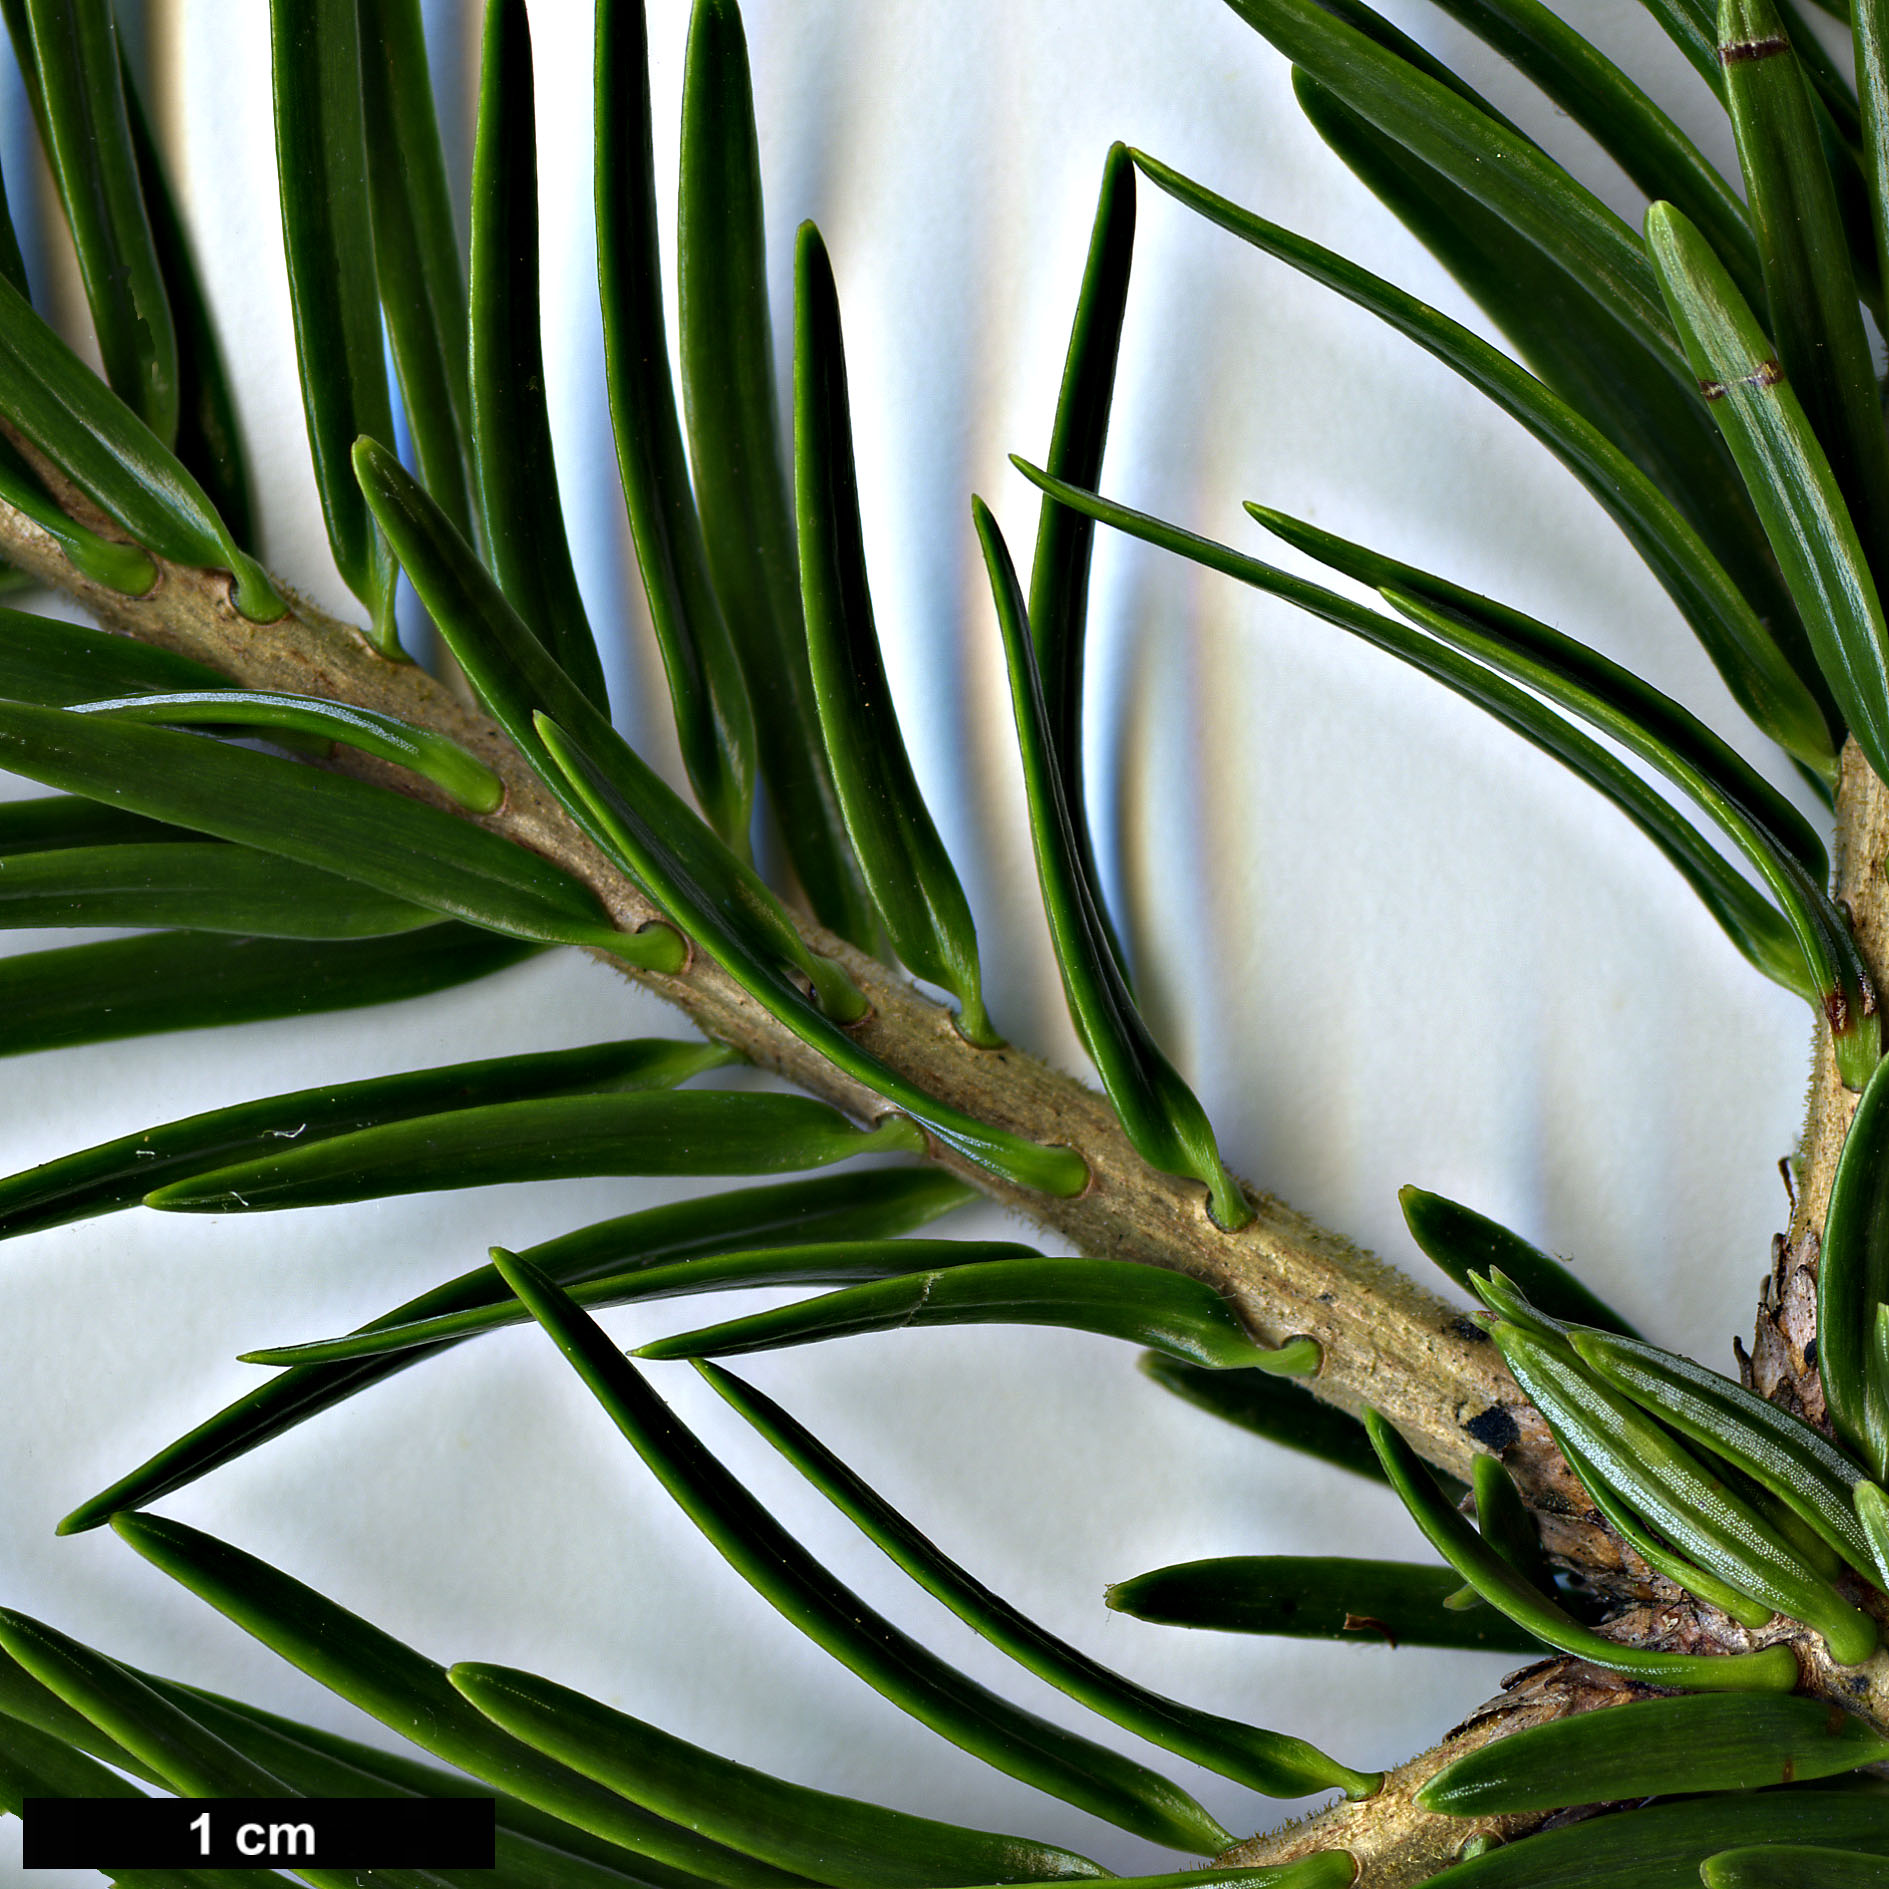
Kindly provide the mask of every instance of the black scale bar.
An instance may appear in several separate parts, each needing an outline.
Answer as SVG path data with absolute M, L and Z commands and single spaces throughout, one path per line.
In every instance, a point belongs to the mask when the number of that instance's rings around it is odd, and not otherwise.
M 491 1868 L 495 1866 L 495 1803 L 486 1798 L 288 1798 L 121 1799 L 26 1798 L 23 1808 L 22 1861 L 25 1868 L 145 1868 L 315 1866 L 338 1868 Z

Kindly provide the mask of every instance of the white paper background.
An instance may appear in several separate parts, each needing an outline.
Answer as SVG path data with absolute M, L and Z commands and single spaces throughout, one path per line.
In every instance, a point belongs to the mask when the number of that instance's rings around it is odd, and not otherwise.
M 1564 1255 L 1659 1337 L 1725 1365 L 1784 1209 L 1774 1165 L 1794 1138 L 1807 1034 L 1801 1007 L 1748 971 L 1649 845 L 1556 766 L 1425 681 L 1287 609 L 1105 536 L 1096 559 L 1089 764 L 1106 867 L 1158 1026 L 1244 1174 L 1396 1260 L 1417 1266 L 1394 1200 L 1406 1180 L 1462 1197 Z M 1043 452 L 1104 150 L 1121 137 L 1465 315 L 1462 296 L 1304 127 L 1280 60 L 1217 0 L 750 0 L 779 333 L 794 225 L 818 218 L 840 279 L 878 620 L 915 763 L 973 895 L 998 1021 L 1024 1043 L 1077 1067 L 1035 898 L 998 650 L 966 508 L 981 491 L 1027 558 L 1037 506 L 1005 454 Z M 744 1761 L 919 1812 L 1053 1837 L 1123 1870 L 1162 1854 L 985 1768 L 900 1715 L 798 1638 L 692 1534 L 538 1333 L 526 1328 L 464 1348 L 320 1419 L 162 1504 L 318 1586 L 438 1658 L 509 1662 L 547 1673 Z M 1136 1677 L 1377 1766 L 1408 1756 L 1494 1689 L 1502 1658 L 1190 1636 L 1105 1612 L 1104 1583 L 1176 1559 L 1239 1552 L 1425 1553 L 1391 1496 L 1276 1452 L 1167 1398 L 1105 1340 L 1000 1329 L 885 1336 L 754 1360 L 752 1375 L 998 1591 Z M 1143 188 L 1133 299 L 1105 485 L 1125 499 L 1263 551 L 1238 501 L 1254 497 L 1503 597 L 1633 663 L 1791 784 L 1748 732 L 1664 596 L 1572 479 L 1444 370 L 1355 311 Z M 480 1258 L 687 1189 L 601 1180 L 227 1221 L 134 1212 L 57 1230 L 7 1249 L 0 1343 L 0 1598 L 122 1656 L 371 1738 L 379 1731 L 155 1573 L 107 1532 L 55 1541 L 57 1516 L 259 1378 L 238 1350 L 341 1330 Z M 598 966 L 571 955 L 408 1007 L 27 1057 L 6 1065 L 7 1169 L 221 1102 L 321 1081 L 684 1026 Z M 260 472 L 267 561 L 330 608 L 349 607 L 325 555 L 302 436 L 279 251 L 262 0 L 196 0 L 150 12 L 168 119 Z M 588 6 L 539 0 L 537 34 L 550 381 L 573 528 L 627 724 L 654 755 L 674 762 L 608 455 L 588 204 Z M 844 1578 L 978 1676 L 1055 1719 L 1082 1717 L 896 1578 L 691 1379 L 667 1366 L 660 1388 Z M 1705 93 L 1628 0 L 1592 0 L 1577 11 L 1673 110 L 1700 124 Z M 652 7 L 659 171 L 671 211 L 683 5 Z M 1290 1810 L 1148 1751 L 1240 1833 Z M 1414 4 L 1394 15 L 1519 110 L 1524 90 Z M 1635 219 L 1633 196 L 1564 122 L 1536 111 L 1548 142 Z M 625 1343 L 699 1321 L 685 1305 L 608 1316 Z M 478 7 L 429 7 L 471 81 Z M 19 1867 L 13 1824 L 0 1831 L 0 1876 Z

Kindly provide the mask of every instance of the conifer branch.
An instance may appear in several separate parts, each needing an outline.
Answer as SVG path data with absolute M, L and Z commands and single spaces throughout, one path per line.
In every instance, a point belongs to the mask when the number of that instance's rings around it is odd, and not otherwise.
M 1605 1589 L 1642 1601 L 1609 1630 L 1640 1645 L 1732 1652 L 1788 1638 L 1804 1666 L 1804 1688 L 1889 1727 L 1889 1654 L 1860 1669 L 1835 1669 L 1817 1636 L 1793 1625 L 1751 1634 L 1652 1575 L 1597 1516 L 1534 1411 L 1477 1325 L 1380 1259 L 1250 1187 L 1256 1218 L 1231 1235 L 1208 1216 L 1205 1188 L 1152 1171 L 1134 1152 L 1104 1097 L 1016 1048 L 977 1049 L 910 982 L 803 918 L 795 919 L 814 951 L 842 962 L 872 1004 L 855 1033 L 869 1049 L 926 1089 L 995 1127 L 1079 1150 L 1091 1168 L 1091 1186 L 1071 1201 L 1026 1192 L 934 1145 L 931 1158 L 1088 1254 L 1174 1268 L 1214 1283 L 1269 1346 L 1303 1333 L 1319 1340 L 1324 1364 L 1307 1388 L 1341 1408 L 1382 1410 L 1434 1467 L 1465 1479 L 1478 1452 L 1499 1453 L 1539 1520 L 1546 1551 Z M 384 711 L 459 742 L 501 774 L 507 795 L 496 813 L 475 817 L 421 778 L 347 749 L 328 763 L 466 816 L 561 865 L 593 888 L 619 925 L 631 930 L 658 919 L 654 906 L 578 830 L 496 725 L 415 664 L 388 660 L 362 632 L 301 602 L 279 622 L 258 626 L 233 609 L 228 575 L 160 563 L 157 584 L 133 599 L 88 580 L 39 526 L 0 500 L 0 557 L 71 597 L 106 627 L 196 658 L 248 688 L 289 690 Z M 1527 1815 L 1469 1823 L 1420 1810 L 1412 1794 L 1444 1764 L 1491 1739 L 1563 1716 L 1626 1702 L 1644 1689 L 1576 1660 L 1556 1659 L 1513 1676 L 1508 1689 L 1434 1748 L 1390 1772 L 1384 1790 L 1237 1846 L 1225 1863 L 1279 1863 L 1336 1845 L 1357 1856 L 1361 1889 L 1401 1889 L 1445 1868 L 1470 1838 L 1514 1839 L 1544 1820 Z M 1791 1229 L 1761 1315 L 1752 1371 L 1759 1388 L 1814 1418 L 1822 1415 L 1814 1361 L 1816 1247 L 1835 1160 L 1856 1101 L 1839 1080 L 1826 1031 L 1820 1030 Z M 702 1031 L 866 1122 L 884 1103 L 825 1062 L 699 954 L 675 977 L 610 964 L 678 1006 Z M 1889 851 L 1889 796 L 1852 747 L 1838 798 L 1838 884 L 1873 972 L 1884 959 L 1889 915 L 1880 862 Z M 60 500 L 88 526 L 116 535 L 81 496 L 59 480 Z

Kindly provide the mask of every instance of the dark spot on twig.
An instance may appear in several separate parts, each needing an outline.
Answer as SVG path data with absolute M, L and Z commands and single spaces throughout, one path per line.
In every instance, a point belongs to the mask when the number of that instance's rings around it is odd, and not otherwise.
M 1517 1424 L 1507 1409 L 1497 1404 L 1485 1410 L 1463 1424 L 1463 1429 L 1476 1441 L 1492 1452 L 1499 1455 L 1518 1441 L 1520 1433 Z
M 1453 1319 L 1448 1329 L 1451 1334 L 1467 1342 L 1489 1342 L 1488 1333 L 1471 1318 L 1466 1316 Z

